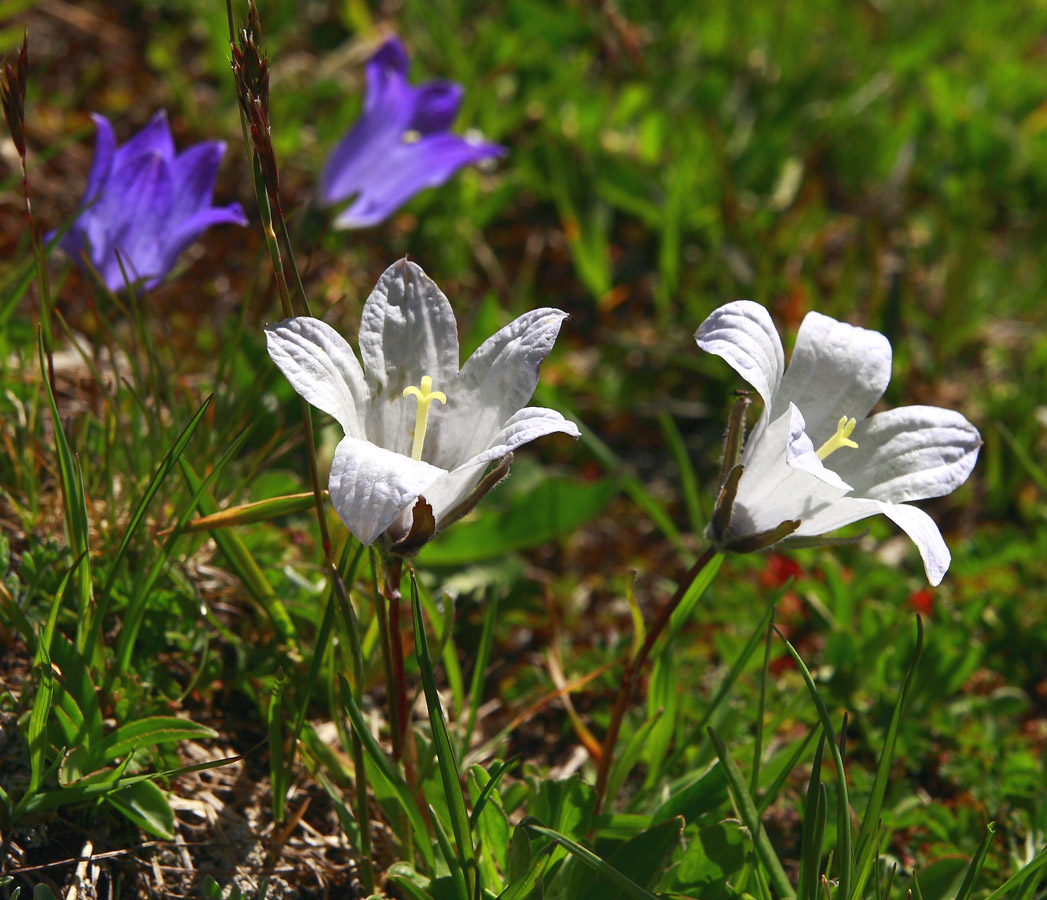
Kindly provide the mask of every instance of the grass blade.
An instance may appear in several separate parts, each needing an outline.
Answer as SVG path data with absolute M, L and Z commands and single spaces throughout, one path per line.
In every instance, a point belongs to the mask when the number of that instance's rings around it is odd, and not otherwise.
M 762 825 L 754 802 L 742 774 L 719 735 L 710 727 L 708 733 L 714 745 L 724 771 L 731 794 L 742 820 L 751 833 L 755 851 L 765 868 L 773 886 L 779 897 L 790 898 L 796 895 Z
M 84 654 L 89 659 L 103 627 L 103 623 L 108 607 L 112 588 L 118 572 L 119 565 L 130 543 L 150 504 L 163 482 L 170 473 L 181 456 L 213 399 L 213 395 L 209 395 L 185 427 L 158 467 L 126 526 L 122 540 L 112 561 L 110 571 L 100 596 L 91 622 L 86 626 L 87 636 Z
M 281 638 L 296 648 L 297 642 L 296 631 L 288 613 L 240 536 L 234 531 L 223 529 L 214 529 L 209 532 L 238 575 L 269 617 Z M 197 492 L 203 481 L 187 460 L 180 458 L 178 462 L 192 491 Z M 206 516 L 219 511 L 219 507 L 210 491 L 206 490 L 200 495 L 198 506 Z
M 368 729 L 362 714 L 353 697 L 353 694 L 343 675 L 339 677 L 342 688 L 342 699 L 354 730 L 362 745 L 364 750 L 378 771 L 386 780 L 395 794 L 409 821 L 416 838 L 416 845 L 424 860 L 429 872 L 435 872 L 435 858 L 428 834 L 418 806 L 409 787 L 398 774 L 387 756 Z
M 467 896 L 472 897 L 472 883 L 476 877 L 477 869 L 461 778 L 454 751 L 444 720 L 425 631 L 415 571 L 411 568 L 410 573 L 411 595 L 416 651 L 440 773 L 451 820 L 451 824 L 457 846 L 458 859 L 469 887 Z
M 957 894 L 956 900 L 969 900 L 972 890 L 985 861 L 988 850 L 995 832 L 995 824 L 991 821 L 987 826 L 974 856 L 971 861 Z
M 874 836 L 878 826 L 901 721 L 905 711 L 908 695 L 923 649 L 924 633 L 921 619 L 917 615 L 917 636 L 914 654 L 906 673 L 892 716 L 885 739 L 876 774 L 871 790 L 865 816 L 858 834 L 856 845 L 857 866 L 859 874 L 855 892 L 859 895 L 875 850 Z
M 833 756 L 836 772 L 839 797 L 837 849 L 837 856 L 839 860 L 839 884 L 838 897 L 842 900 L 849 900 L 852 868 L 853 864 L 849 797 L 843 761 L 828 712 L 822 700 L 809 670 L 791 643 L 775 628 L 798 668 L 818 711 L 819 717 Z
M 634 900 L 659 900 L 656 896 L 634 882 L 632 880 L 591 851 L 562 834 L 550 828 L 531 822 L 526 825 L 532 831 L 548 836 L 600 876 L 613 884 L 628 897 Z

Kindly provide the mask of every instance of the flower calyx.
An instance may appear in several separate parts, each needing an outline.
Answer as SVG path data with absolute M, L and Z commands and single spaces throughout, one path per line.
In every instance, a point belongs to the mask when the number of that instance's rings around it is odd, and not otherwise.
M 744 472 L 744 465 L 739 464 L 731 468 L 718 496 L 709 528 L 709 534 L 713 544 L 724 552 L 747 553 L 768 548 L 789 536 L 801 526 L 801 519 L 785 520 L 774 528 L 754 534 L 745 534 L 733 537 L 727 535 L 732 518 L 740 480 Z

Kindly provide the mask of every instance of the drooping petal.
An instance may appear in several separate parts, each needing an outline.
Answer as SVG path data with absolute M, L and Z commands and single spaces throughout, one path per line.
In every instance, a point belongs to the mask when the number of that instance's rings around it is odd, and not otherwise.
M 858 424 L 851 437 L 858 445 L 858 450 L 841 450 L 830 457 L 826 463 L 852 485 L 857 496 L 895 503 L 902 503 L 946 495 L 964 483 L 975 465 L 982 441 L 977 430 L 961 413 L 931 406 L 912 406 L 881 412 Z
M 463 87 L 455 82 L 438 80 L 421 85 L 414 89 L 412 116 L 408 124 L 408 129 L 415 131 L 424 136 L 449 129 L 457 116 L 463 96 Z
M 385 148 L 380 160 L 376 160 L 358 187 L 359 193 L 350 205 L 335 218 L 334 225 L 339 228 L 361 228 L 376 224 L 384 220 L 420 191 L 442 185 L 462 167 L 505 154 L 505 148 L 493 143 L 471 141 L 453 134 L 439 132 L 410 143 L 400 142 Z
M 940 583 L 950 564 L 951 556 L 938 527 L 927 513 L 914 506 L 858 497 L 846 497 L 819 510 L 804 519 L 800 527 L 795 533 L 795 537 L 816 536 L 828 533 L 874 515 L 883 514 L 887 516 L 906 532 L 919 549 L 929 582 L 934 586 Z
M 294 388 L 307 402 L 330 415 L 338 422 L 349 437 L 361 439 L 365 436 L 361 413 L 369 400 L 370 394 L 359 363 L 350 345 L 332 328 L 320 320 L 307 317 L 295 317 L 266 327 L 267 348 L 271 357 Z
M 212 199 L 218 167 L 226 147 L 225 143 L 221 141 L 198 143 L 179 154 L 172 164 L 172 176 L 176 189 L 171 212 L 172 223 L 178 223 L 183 219 L 209 207 Z
M 116 150 L 113 162 L 114 171 L 120 169 L 139 157 L 149 154 L 157 154 L 166 161 L 171 162 L 175 159 L 175 149 L 165 110 L 159 110 L 145 127 Z
M 360 117 L 334 150 L 326 163 L 319 185 L 319 195 L 322 205 L 328 206 L 337 204 L 364 190 L 369 183 L 376 168 L 381 166 L 386 156 L 400 141 L 414 114 L 413 91 L 406 81 L 407 62 L 406 53 L 397 39 L 390 38 L 369 62 L 366 69 L 367 86 L 364 107 Z
M 759 304 L 748 300 L 738 300 L 722 306 L 709 315 L 695 334 L 697 345 L 707 352 L 720 356 L 757 391 L 769 410 L 782 378 L 785 367 L 784 353 L 781 341 L 767 310 Z M 772 418 L 779 418 L 780 412 Z
M 245 225 L 249 222 L 240 204 L 235 202 L 227 206 L 205 208 L 183 219 L 171 230 L 162 236 L 163 255 L 162 274 L 169 272 L 181 252 L 188 246 L 195 241 L 198 236 L 213 225 L 226 224 Z M 155 287 L 162 277 L 146 284 L 150 288 Z
M 777 397 L 771 411 L 772 418 L 781 414 L 790 401 L 799 407 L 805 417 L 807 432 L 818 447 L 835 433 L 838 420 L 843 416 L 852 417 L 861 423 L 883 394 L 890 380 L 892 357 L 891 345 L 885 336 L 877 332 L 847 324 L 811 311 L 805 317 L 798 332 L 795 346 L 786 371 L 781 380 Z
M 465 363 L 448 395 L 448 403 L 435 425 L 439 430 L 437 463 L 449 467 L 484 450 L 510 417 L 528 403 L 536 388 L 541 364 L 550 353 L 567 313 L 551 308 L 541 308 L 524 314 L 487 339 Z
M 577 426 L 553 409 L 530 407 L 519 411 L 508 420 L 484 449 L 462 462 L 454 469 L 422 493 L 431 505 L 438 524 L 442 515 L 465 499 L 482 476 L 486 465 L 491 462 L 502 459 L 517 448 L 538 438 L 553 433 L 564 433 L 576 438 L 580 436 Z
M 731 540 L 763 533 L 777 528 L 784 521 L 803 519 L 821 506 L 834 503 L 849 492 L 850 487 L 820 462 L 805 431 L 803 415 L 791 404 L 784 414 L 768 423 L 760 440 L 748 445 L 741 459 L 744 470 L 739 483 L 732 517 L 727 532 L 727 538 Z
M 332 503 L 341 520 L 355 537 L 365 544 L 369 544 L 379 537 L 408 506 L 446 471 L 429 464 L 379 447 L 368 441 L 346 436 L 338 445 L 332 464 L 329 486 Z

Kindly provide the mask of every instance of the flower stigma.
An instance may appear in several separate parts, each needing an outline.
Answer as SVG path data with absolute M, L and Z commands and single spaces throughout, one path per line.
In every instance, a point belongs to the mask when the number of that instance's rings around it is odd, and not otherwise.
M 430 405 L 434 399 L 444 404 L 448 401 L 444 392 L 432 390 L 432 378 L 426 375 L 421 378 L 420 386 L 410 386 L 404 389 L 403 393 L 404 397 L 414 396 L 417 400 L 417 406 L 412 453 L 412 459 L 420 461 L 426 431 Z
M 834 452 L 843 447 L 848 447 L 854 449 L 858 449 L 858 444 L 849 439 L 856 426 L 856 419 L 844 416 L 838 421 L 836 433 L 823 444 L 816 452 L 819 459 L 823 461 Z

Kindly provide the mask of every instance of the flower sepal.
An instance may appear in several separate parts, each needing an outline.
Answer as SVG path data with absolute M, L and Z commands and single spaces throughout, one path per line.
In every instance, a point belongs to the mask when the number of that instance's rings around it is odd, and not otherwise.
M 436 535 L 437 525 L 431 505 L 421 495 L 415 502 L 411 512 L 411 527 L 403 534 L 399 520 L 385 532 L 380 541 L 386 554 L 406 558 L 412 558 Z M 395 534 L 399 529 L 400 535 Z
M 739 483 L 744 472 L 744 465 L 738 464 L 731 468 L 717 498 L 713 516 L 709 524 L 708 535 L 715 547 L 723 552 L 748 553 L 768 548 L 783 541 L 800 527 L 802 521 L 798 519 L 784 521 L 774 528 L 755 534 L 747 534 L 735 538 L 728 537 Z

